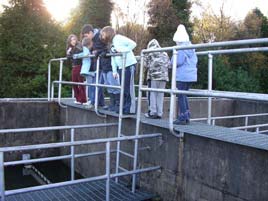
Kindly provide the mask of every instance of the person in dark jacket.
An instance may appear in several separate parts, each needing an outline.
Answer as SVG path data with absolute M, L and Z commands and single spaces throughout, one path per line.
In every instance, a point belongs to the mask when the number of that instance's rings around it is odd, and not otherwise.
M 77 36 L 73 34 L 70 34 L 67 40 L 66 53 L 68 59 L 71 60 L 72 64 L 72 82 L 82 82 L 85 80 L 84 79 L 80 74 L 82 64 L 82 60 L 80 59 L 73 59 L 73 55 L 76 54 L 81 53 L 83 50 L 82 46 L 79 42 Z M 87 101 L 85 89 L 85 87 L 81 85 L 74 85 L 73 87 L 75 99 L 76 99 L 74 103 L 77 104 L 85 104 Z
M 90 71 L 96 71 L 97 65 L 97 60 L 98 56 L 103 55 L 106 53 L 107 49 L 106 45 L 100 40 L 100 30 L 98 29 L 94 29 L 93 26 L 89 24 L 85 24 L 82 28 L 81 33 L 81 37 L 85 37 L 89 38 L 92 42 L 92 47 L 91 52 L 97 56 L 91 60 L 91 66 Z M 104 85 L 104 81 L 103 72 L 108 70 L 111 69 L 111 58 L 109 57 L 102 57 L 100 58 L 99 79 L 99 83 Z M 104 109 L 109 108 L 105 106 L 103 89 L 99 86 L 98 96 L 99 94 L 98 101 L 98 106 L 104 107 L 102 108 Z M 95 104 L 94 101 L 90 104 Z
M 184 49 L 182 50 L 178 50 L 177 63 L 177 69 L 176 76 L 177 86 L 178 90 L 189 90 L 191 83 L 196 82 L 197 80 L 197 61 L 198 61 L 196 53 L 194 49 Z M 189 123 L 190 121 L 190 112 L 188 100 L 187 95 L 183 94 L 179 94 L 178 96 L 179 114 L 177 120 L 174 121 L 174 124 L 180 125 L 184 125 Z M 179 25 L 175 34 L 174 33 L 173 41 L 179 46 L 186 46 L 191 44 L 188 33 L 187 32 L 184 25 Z

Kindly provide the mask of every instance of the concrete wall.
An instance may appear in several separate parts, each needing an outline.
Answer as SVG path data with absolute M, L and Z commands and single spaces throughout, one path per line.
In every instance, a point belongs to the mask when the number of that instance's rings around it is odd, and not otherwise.
M 57 126 L 60 125 L 59 111 L 59 107 L 55 104 L 46 102 L 26 102 L 0 101 L 0 129 L 30 128 L 35 127 Z M 28 133 L 8 134 L 0 134 L 0 147 L 9 146 L 28 145 L 33 144 L 44 143 L 57 142 L 59 139 L 59 131 L 51 131 L 49 132 L 38 132 L 27 134 Z M 23 153 L 30 153 L 32 157 L 37 157 L 52 156 L 58 154 L 58 150 L 55 149 L 51 150 L 47 150 L 47 152 L 39 151 L 31 151 L 11 153 L 5 153 L 5 160 L 10 160 L 21 159 Z
M 162 170 L 142 174 L 138 176 L 138 185 L 158 195 L 163 200 L 172 201 L 254 201 L 268 201 L 268 152 L 261 150 L 239 145 L 189 134 L 185 134 L 183 141 L 169 133 L 168 129 L 163 128 L 146 124 L 141 124 L 141 133 L 163 133 L 163 138 L 147 139 L 139 142 L 139 147 L 150 147 L 150 150 L 144 150 L 139 152 L 139 167 L 144 167 L 160 165 Z M 28 127 L 32 127 L 54 125 L 67 125 L 101 123 L 117 122 L 117 118 L 109 116 L 106 118 L 97 117 L 94 112 L 82 109 L 71 107 L 65 108 L 59 108 L 57 104 L 52 103 L 0 102 L 0 116 L 1 128 Z M 5 136 L 1 136 L 1 146 L 21 144 L 63 141 L 69 141 L 70 137 L 69 131 L 51 134 L 45 133 L 38 133 L 36 137 L 24 137 L 27 135 L 19 134 L 13 137 Z M 246 113 L 258 111 L 267 111 L 265 105 L 255 105 L 251 102 L 246 102 L 246 107 L 242 107 L 242 103 L 226 100 L 222 102 L 215 100 L 213 104 L 215 114 L 224 115 L 241 114 L 242 111 Z M 105 168 L 105 160 L 104 155 L 101 156 L 89 157 L 76 160 L 76 171 L 86 177 L 104 174 Z M 75 131 L 75 139 L 78 140 L 112 137 L 117 135 L 117 131 L 116 127 L 108 127 L 106 128 L 80 129 Z M 205 110 L 206 101 L 201 101 L 193 100 L 191 104 L 193 116 L 200 117 Z M 135 131 L 135 127 L 136 123 L 135 119 L 125 119 L 123 122 L 124 127 L 122 132 L 127 135 L 133 135 Z M 75 149 L 77 153 L 84 153 L 90 151 L 101 151 L 105 150 L 105 144 L 94 146 L 83 146 Z M 57 153 L 64 154 L 69 153 L 69 148 L 63 148 L 49 152 L 37 151 L 33 153 L 35 156 L 52 155 Z M 133 151 L 133 144 L 129 142 L 122 143 L 122 149 L 130 153 Z M 131 169 L 133 163 L 127 159 L 122 157 L 121 165 L 127 169 Z M 112 153 L 112 171 L 114 171 L 115 163 L 115 157 Z M 16 157 L 20 157 L 21 153 L 17 153 Z M 111 148 L 116 148 L 114 143 Z M 12 159 L 11 154 L 8 159 Z M 250 107 L 250 111 L 246 109 Z

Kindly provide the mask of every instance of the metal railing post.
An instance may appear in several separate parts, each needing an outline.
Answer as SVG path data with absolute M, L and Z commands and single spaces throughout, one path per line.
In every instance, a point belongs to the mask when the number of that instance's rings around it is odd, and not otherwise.
M 245 126 L 248 126 L 248 116 L 246 116 L 245 119 Z M 247 131 L 247 129 L 244 130 Z
M 178 111 L 177 109 L 175 114 L 174 111 L 176 99 L 176 94 L 173 93 L 173 90 L 176 90 L 176 79 L 177 63 L 177 59 L 178 51 L 175 49 L 173 49 L 173 55 L 172 72 L 171 85 L 170 100 L 170 104 L 169 121 L 169 129 L 171 133 L 175 134 L 173 128 L 174 130 L 173 119 L 174 121 L 174 116 L 176 116 L 178 115 Z
M 106 183 L 106 201 L 109 201 L 110 199 L 110 142 L 106 142 L 106 178 L 107 176 Z
M 71 179 L 72 181 L 75 180 L 75 150 L 74 146 L 71 146 Z M 75 140 L 74 139 L 75 131 L 73 127 L 71 130 L 71 135 L 70 137 L 71 139 L 70 140 L 72 144 Z
M 50 101 L 50 100 L 51 94 L 50 96 L 51 91 L 49 90 L 51 90 L 50 86 L 51 88 L 51 61 L 49 61 L 48 66 L 48 90 L 47 88 L 48 92 L 48 101 Z
M 63 60 L 60 60 L 60 65 L 59 80 L 61 82 L 62 81 L 62 77 L 63 65 Z M 62 84 L 61 83 L 58 85 L 58 101 L 60 104 L 61 96 L 61 92 Z
M 121 86 L 120 95 L 119 112 L 118 132 L 117 136 L 120 137 L 121 137 L 122 129 L 122 121 L 123 111 L 124 99 L 124 95 L 125 77 L 126 53 L 123 53 L 122 56 L 122 68 L 121 79 L 120 88 Z M 116 156 L 116 175 L 119 171 L 120 153 L 120 141 L 118 141 L 116 151 L 117 149 Z M 115 181 L 118 182 L 118 178 L 116 178 Z
M 212 91 L 212 87 L 213 71 L 213 55 L 209 53 L 208 56 L 208 91 Z M 212 99 L 210 96 L 208 99 L 208 118 L 207 122 L 210 126 L 211 124 L 212 108 Z
M 5 201 L 5 181 L 4 166 L 4 153 L 2 152 L 0 152 L 0 186 L 1 190 L 0 188 L 1 192 L 0 192 L 1 194 L 1 201 Z
M 136 125 L 135 136 L 138 136 L 139 134 L 140 127 L 141 113 L 142 95 L 142 91 L 141 89 L 143 85 L 143 78 L 144 60 L 144 56 L 143 52 L 141 52 L 140 63 L 140 70 L 139 85 L 138 100 L 136 121 Z M 138 149 L 138 142 L 139 141 L 135 140 L 134 149 L 134 158 L 133 167 L 133 171 L 135 171 L 137 167 Z M 133 174 L 132 179 L 132 190 L 133 194 L 135 192 L 136 182 L 136 176 L 137 175 Z

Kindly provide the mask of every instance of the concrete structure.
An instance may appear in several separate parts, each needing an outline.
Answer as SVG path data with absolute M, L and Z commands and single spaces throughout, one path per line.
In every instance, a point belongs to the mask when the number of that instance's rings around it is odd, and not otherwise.
M 162 170 L 138 175 L 138 185 L 159 196 L 162 200 L 209 201 L 268 201 L 268 195 L 268 137 L 265 135 L 233 130 L 221 127 L 215 127 L 193 122 L 190 126 L 175 127 L 179 131 L 184 132 L 184 138 L 180 139 L 170 134 L 167 122 L 163 120 L 150 120 L 142 118 L 141 133 L 162 133 L 163 137 L 159 139 L 147 139 L 140 142 L 138 147 L 146 149 L 139 151 L 139 167 L 144 167 L 160 165 Z M 69 106 L 65 109 L 52 102 L 36 102 L 0 101 L 0 128 L 13 128 L 83 124 L 117 122 L 117 117 L 109 115 L 105 118 L 97 117 L 94 112 L 75 106 Z M 218 99 L 213 102 L 213 115 L 230 115 L 268 112 L 267 104 L 248 101 L 235 101 Z M 63 132 L 39 133 L 26 137 L 23 133 L 9 136 L 1 136 L 1 146 L 6 146 L 65 141 L 69 139 L 69 133 Z M 101 155 L 92 157 L 76 159 L 75 170 L 85 177 L 101 175 L 105 172 L 105 157 Z M 117 132 L 116 126 L 107 128 L 83 129 L 76 132 L 75 140 L 102 138 L 116 136 Z M 194 99 L 191 103 L 193 117 L 205 117 L 207 101 Z M 128 135 L 133 135 L 136 123 L 135 118 L 123 119 L 123 134 Z M 33 157 L 46 156 L 51 156 L 55 153 L 69 153 L 70 149 L 62 148 L 50 152 L 38 151 L 31 153 Z M 83 146 L 76 149 L 76 153 L 82 153 L 89 150 L 94 151 L 102 151 L 106 148 L 102 145 L 95 146 Z M 134 150 L 132 142 L 121 143 L 123 150 L 130 152 Z M 236 121 L 221 121 L 223 125 L 237 126 L 242 122 Z M 132 167 L 131 160 L 125 158 L 122 165 L 128 170 Z M 21 158 L 22 153 L 8 155 L 8 160 Z M 267 122 L 266 118 L 251 120 L 255 123 Z M 111 153 L 112 161 L 111 166 L 114 170 L 115 155 Z M 112 150 L 116 145 L 112 144 Z M 127 177 L 127 181 L 131 178 Z

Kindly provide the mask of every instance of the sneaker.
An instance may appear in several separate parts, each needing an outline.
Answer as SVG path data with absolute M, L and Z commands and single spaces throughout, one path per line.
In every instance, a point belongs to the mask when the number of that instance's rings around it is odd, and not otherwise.
M 180 120 L 178 119 L 174 121 L 173 124 L 178 125 L 186 125 L 187 124 L 186 120 Z
M 75 100 L 74 103 L 75 104 L 81 104 L 81 103 Z
M 157 119 L 162 119 L 162 116 L 158 116 L 157 114 Z
M 153 119 L 157 119 L 158 116 L 156 115 L 152 115 L 148 113 L 146 113 L 145 116 L 147 118 Z

